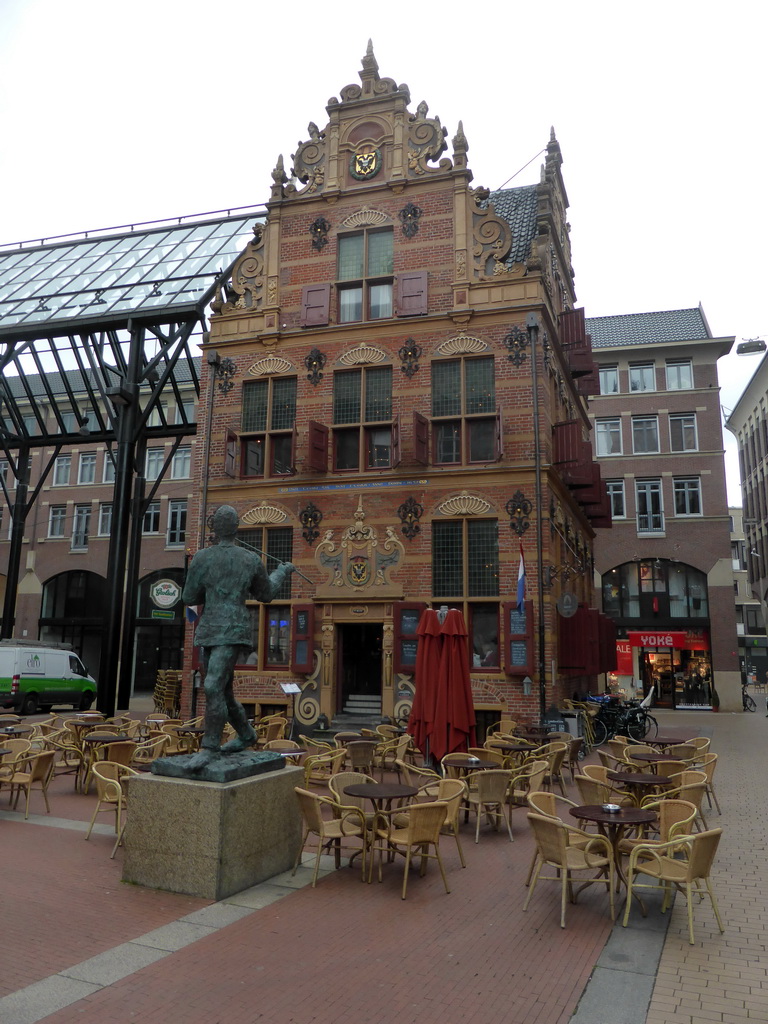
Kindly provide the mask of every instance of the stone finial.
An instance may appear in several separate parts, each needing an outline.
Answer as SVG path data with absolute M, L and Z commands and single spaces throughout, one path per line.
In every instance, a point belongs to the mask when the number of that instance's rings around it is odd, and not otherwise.
M 468 151 L 468 142 L 463 129 L 463 123 L 460 119 L 458 123 L 458 129 L 452 141 L 453 147 L 453 162 L 455 167 L 466 167 L 466 155 Z
M 373 52 L 372 40 L 369 39 L 365 56 L 362 60 L 362 70 L 360 73 L 360 78 L 362 82 L 368 79 L 376 81 L 379 77 L 378 73 L 379 67 Z
M 288 178 L 285 172 L 284 165 L 283 155 L 279 154 L 276 165 L 272 171 L 271 175 L 275 185 L 281 185 L 288 182 Z

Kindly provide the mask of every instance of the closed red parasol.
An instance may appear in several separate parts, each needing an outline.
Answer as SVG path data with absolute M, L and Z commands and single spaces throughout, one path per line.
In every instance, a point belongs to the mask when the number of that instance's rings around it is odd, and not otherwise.
M 450 608 L 441 627 L 443 642 L 440 656 L 439 679 L 433 726 L 430 733 L 431 750 L 434 757 L 440 759 L 448 753 L 467 751 L 469 746 L 475 746 L 475 718 L 469 670 L 467 631 L 462 612 Z
M 419 750 L 429 759 L 430 751 L 430 734 L 434 723 L 440 665 L 440 655 L 442 644 L 441 625 L 436 610 L 428 608 L 422 613 L 417 630 L 418 642 L 415 670 L 415 694 L 407 728 Z

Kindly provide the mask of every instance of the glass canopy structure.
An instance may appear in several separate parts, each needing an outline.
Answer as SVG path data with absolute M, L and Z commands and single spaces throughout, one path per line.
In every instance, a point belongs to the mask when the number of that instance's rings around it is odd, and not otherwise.
M 10 548 L 0 637 L 12 637 L 25 523 L 62 448 L 88 440 L 106 446 L 116 470 L 107 577 L 108 592 L 98 690 L 99 708 L 112 714 L 117 697 L 126 708 L 131 688 L 131 623 L 135 606 L 141 519 L 181 441 L 196 432 L 194 418 L 186 414 L 181 392 L 200 394 L 198 341 L 206 326 L 205 309 L 227 279 L 232 266 L 266 216 L 262 207 L 240 209 L 0 247 L 0 451 L 16 484 L 13 497 L 3 475 L 0 484 L 11 518 Z M 160 475 L 148 492 L 140 470 L 148 437 L 173 437 L 173 448 Z M 42 472 L 32 487 L 29 470 L 31 450 L 42 449 Z M 168 400 L 180 413 L 168 424 L 164 413 Z M 209 352 L 207 361 L 213 374 L 217 372 L 218 356 Z

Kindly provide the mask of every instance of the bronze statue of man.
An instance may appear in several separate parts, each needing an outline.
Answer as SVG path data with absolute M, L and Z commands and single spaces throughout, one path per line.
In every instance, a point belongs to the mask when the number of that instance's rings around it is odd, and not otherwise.
M 192 771 L 201 769 L 219 754 L 238 752 L 254 745 L 257 736 L 241 704 L 233 697 L 234 667 L 252 647 L 250 617 L 245 601 L 250 598 L 269 603 L 295 567 L 289 562 L 283 563 L 269 576 L 260 557 L 235 543 L 239 520 L 235 508 L 225 505 L 219 507 L 213 517 L 213 531 L 218 543 L 201 550 L 192 559 L 182 596 L 186 605 L 204 604 L 204 609 L 197 626 L 194 643 L 203 648 L 206 700 L 205 731 L 200 750 L 186 766 Z M 228 720 L 238 735 L 221 747 L 220 741 L 223 728 Z

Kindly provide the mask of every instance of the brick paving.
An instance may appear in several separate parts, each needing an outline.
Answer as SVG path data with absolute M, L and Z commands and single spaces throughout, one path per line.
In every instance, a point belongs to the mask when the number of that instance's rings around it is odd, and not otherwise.
M 526 915 L 521 910 L 532 847 L 523 811 L 513 821 L 514 845 L 502 834 L 482 832 L 479 846 L 472 841 L 472 825 L 462 830 L 467 869 L 462 871 L 451 839 L 441 844 L 452 892 L 446 896 L 434 864 L 423 880 L 414 873 L 405 902 L 401 901 L 402 862 L 386 867 L 383 884 L 364 885 L 355 870 L 330 871 L 313 891 L 308 885 L 214 930 L 201 929 L 201 938 L 43 1018 L 49 1024 L 176 1021 L 211 1024 L 221 1021 L 319 1024 L 484 1022 L 491 1018 L 535 1024 L 564 1024 L 570 1019 L 611 933 L 606 893 L 589 888 L 567 912 L 567 929 L 559 929 L 559 887 L 541 882 Z M 709 824 L 727 828 L 715 868 L 715 885 L 727 931 L 720 937 L 707 903 L 696 906 L 696 946 L 688 946 L 684 903 L 674 908 L 647 1019 L 648 1024 L 691 1024 L 702 1021 L 768 1020 L 768 972 L 766 967 L 761 857 L 764 848 L 768 802 L 759 783 L 766 756 L 762 732 L 768 725 L 762 711 L 755 715 L 710 715 L 688 712 L 663 717 L 666 727 L 713 735 L 713 750 L 722 755 L 716 779 L 724 815 L 712 814 Z M 216 911 L 207 902 L 122 884 L 120 858 L 109 859 L 113 839 L 105 831 L 84 843 L 82 827 L 45 827 L 4 814 L 0 824 L 6 878 L 0 901 L 5 928 L 0 931 L 0 997 L 65 971 L 90 958 L 180 919 Z M 73 794 L 71 779 L 63 777 L 52 792 L 52 815 L 82 823 L 88 820 L 96 797 Z M 614 1005 L 604 1019 L 624 1024 Z M 34 795 L 31 813 L 44 811 L 39 795 Z

